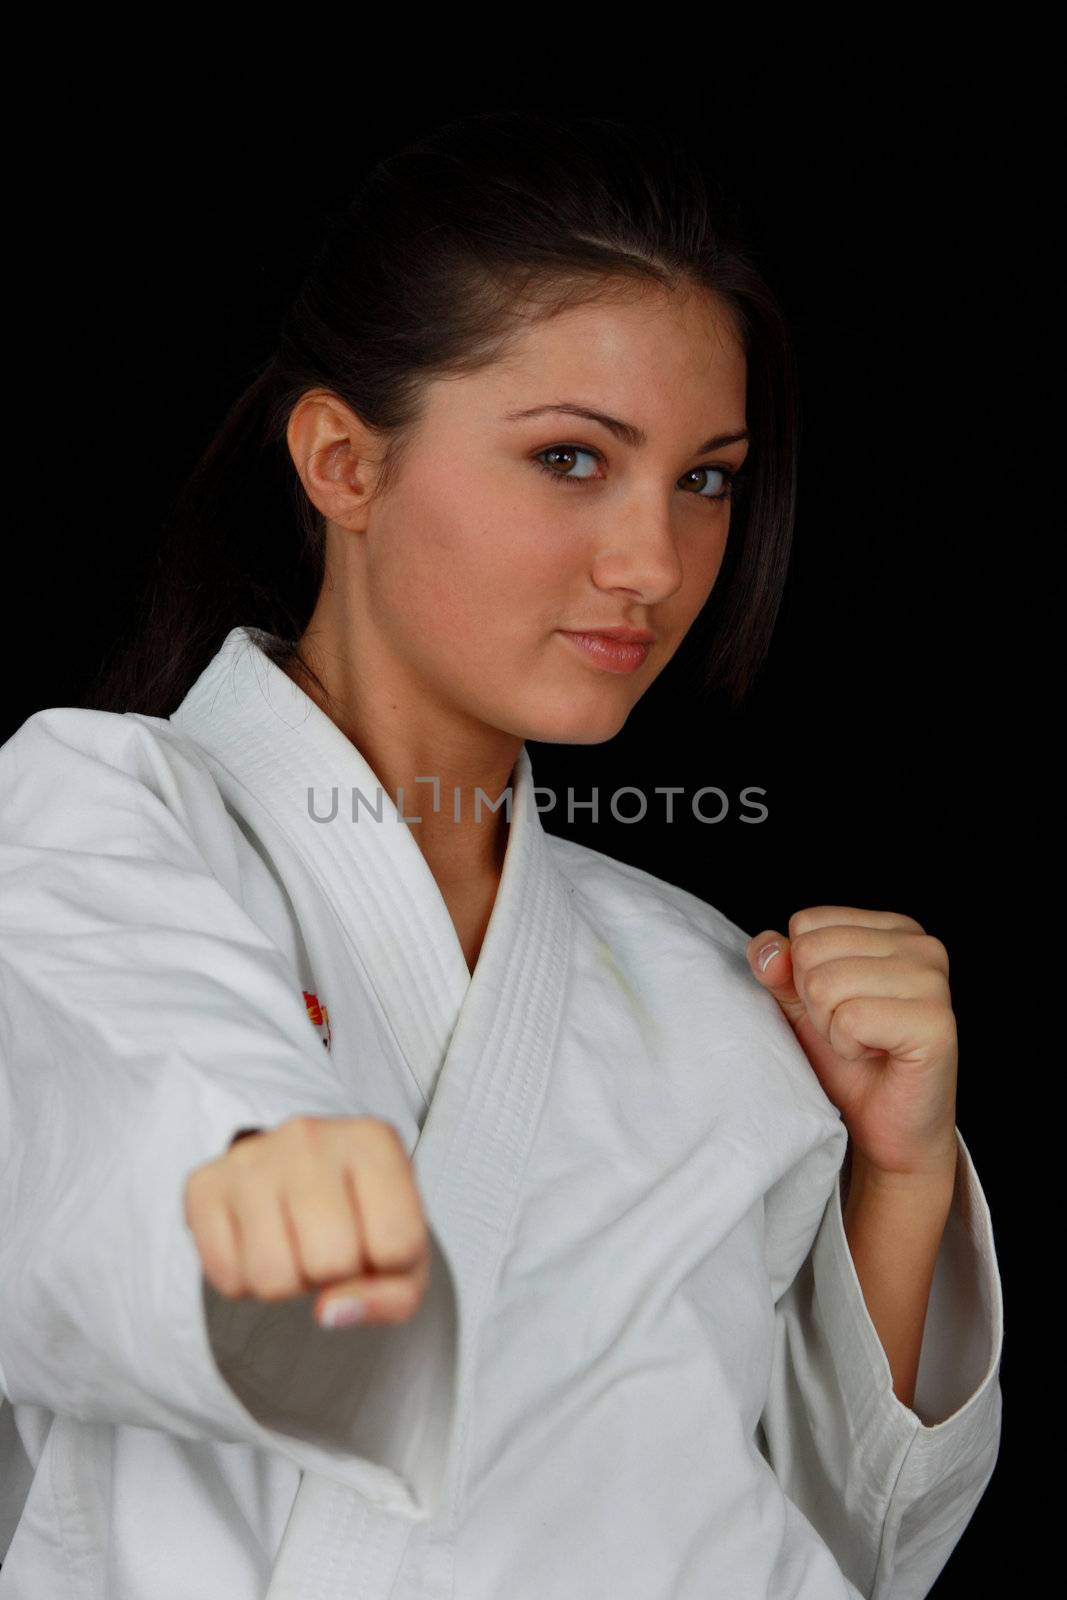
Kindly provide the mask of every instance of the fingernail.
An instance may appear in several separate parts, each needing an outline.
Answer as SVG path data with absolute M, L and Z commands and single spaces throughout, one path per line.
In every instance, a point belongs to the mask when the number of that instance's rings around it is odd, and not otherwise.
M 776 942 L 762 946 L 757 955 L 757 961 L 761 972 L 765 972 L 770 962 L 780 951 L 780 945 Z
M 320 1315 L 320 1325 L 327 1328 L 344 1327 L 365 1320 L 370 1309 L 365 1301 L 355 1298 L 338 1298 L 327 1304 Z

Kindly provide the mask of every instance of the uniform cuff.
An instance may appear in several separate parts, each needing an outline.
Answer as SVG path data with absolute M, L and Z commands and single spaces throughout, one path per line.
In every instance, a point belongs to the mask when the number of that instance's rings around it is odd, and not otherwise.
M 868 1460 L 872 1483 L 881 1485 L 909 1446 L 909 1466 L 917 1466 L 916 1457 L 928 1457 L 931 1482 L 962 1452 L 969 1454 L 996 1430 L 1000 1396 L 997 1380 L 1003 1341 L 1003 1302 L 989 1208 L 966 1144 L 957 1128 L 958 1157 L 952 1203 L 934 1270 L 912 1409 L 904 1405 L 894 1393 L 891 1369 L 866 1304 L 844 1230 L 840 1168 L 813 1249 L 815 1312 L 829 1345 L 862 1458 Z
M 459 1356 L 458 1300 L 453 1271 L 431 1226 L 428 1231 L 431 1274 L 416 1313 L 402 1322 L 359 1324 L 335 1330 L 322 1328 L 313 1318 L 313 1293 L 279 1302 L 226 1298 L 218 1293 L 203 1274 L 193 1235 L 186 1227 L 178 1231 L 170 1266 L 170 1303 L 176 1312 L 176 1331 L 185 1361 L 185 1378 L 197 1393 L 198 1409 L 214 1414 L 216 1435 L 285 1455 L 303 1470 L 355 1490 L 375 1506 L 413 1521 L 424 1521 L 437 1511 L 452 1453 Z M 238 1128 L 254 1120 L 244 1116 L 219 1126 L 218 1148 L 225 1151 Z M 279 1114 L 258 1118 L 260 1126 L 274 1126 Z

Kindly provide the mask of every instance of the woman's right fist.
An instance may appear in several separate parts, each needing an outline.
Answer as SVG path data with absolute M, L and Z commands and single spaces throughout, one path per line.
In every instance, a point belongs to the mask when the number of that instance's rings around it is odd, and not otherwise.
M 223 1156 L 195 1168 L 187 1178 L 184 1194 L 185 1221 L 194 1235 L 205 1276 L 223 1297 L 278 1301 L 321 1290 L 313 1308 L 317 1320 L 331 1326 L 328 1309 L 353 1298 L 363 1302 L 365 1315 L 344 1320 L 402 1321 L 415 1314 L 429 1278 L 429 1246 L 425 1216 L 407 1152 L 392 1124 L 378 1118 L 294 1116 L 272 1130 L 237 1136 Z

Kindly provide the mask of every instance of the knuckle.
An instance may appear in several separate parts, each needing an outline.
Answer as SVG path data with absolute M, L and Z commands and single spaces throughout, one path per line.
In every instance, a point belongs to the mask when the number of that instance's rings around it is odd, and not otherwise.
M 187 1176 L 183 1190 L 183 1207 L 186 1224 L 192 1224 L 193 1214 L 199 1210 L 203 1190 L 199 1175 L 200 1169 L 197 1169 Z
M 817 969 L 805 978 L 805 990 L 808 998 L 818 1005 L 826 1003 L 831 997 L 832 984 L 830 978 Z
M 320 1140 L 322 1119 L 308 1114 L 297 1114 L 284 1121 L 277 1131 L 286 1137 L 287 1141 L 296 1143 L 302 1146 L 315 1146 Z
M 931 997 L 930 1005 L 931 1025 L 936 1036 L 943 1045 L 955 1044 L 957 1032 L 956 1017 L 951 1007 L 940 997 Z
M 407 1156 L 398 1130 L 392 1122 L 381 1118 L 369 1117 L 358 1119 L 369 1149 L 391 1160 L 398 1156 Z
M 343 1238 L 339 1236 L 326 1237 L 313 1232 L 306 1240 L 302 1239 L 300 1245 L 301 1260 L 306 1276 L 314 1282 L 336 1281 L 346 1277 L 358 1275 L 363 1264 L 361 1254 L 357 1244 L 351 1237 Z
M 413 1261 L 425 1252 L 427 1229 L 420 1205 L 408 1186 L 404 1185 L 390 1194 L 384 1211 L 374 1219 L 373 1231 L 376 1253 L 384 1262 L 405 1263 Z
M 283 1300 L 292 1297 L 301 1291 L 301 1284 L 292 1267 L 279 1262 L 257 1262 L 249 1264 L 247 1279 L 251 1292 L 259 1299 L 270 1301 Z
M 922 934 L 917 936 L 920 948 L 933 964 L 948 966 L 948 954 L 947 949 L 942 941 L 934 935 Z
M 218 1189 L 217 1174 L 205 1166 L 195 1169 L 186 1179 L 183 1196 L 183 1207 L 186 1224 L 191 1227 L 201 1223 L 218 1200 Z
M 262 1165 L 264 1151 L 264 1140 L 247 1138 L 232 1144 L 225 1158 L 230 1171 L 244 1173 Z
M 414 1272 L 420 1267 L 426 1252 L 422 1235 L 414 1235 L 408 1227 L 394 1227 L 387 1217 L 369 1225 L 365 1261 L 359 1270 L 373 1270 L 380 1273 L 406 1275 Z
M 211 1256 L 201 1253 L 201 1261 L 204 1274 L 217 1293 L 226 1298 L 235 1298 L 241 1287 L 240 1275 L 232 1262 L 223 1262 L 216 1256 Z
M 308 1281 L 321 1282 L 357 1273 L 361 1265 L 360 1236 L 356 1218 L 341 1183 L 310 1179 L 303 1172 L 294 1183 L 286 1187 L 282 1197 L 282 1207 L 295 1259 Z
M 418 1274 L 426 1257 L 426 1249 L 420 1237 L 412 1243 L 407 1234 L 390 1243 L 392 1247 L 379 1251 L 379 1259 L 381 1266 L 395 1271 L 405 1270 L 411 1274 Z
M 406 1212 L 396 1221 L 396 1248 L 408 1259 L 420 1258 L 426 1253 L 427 1237 L 427 1227 L 421 1211 L 412 1217 Z

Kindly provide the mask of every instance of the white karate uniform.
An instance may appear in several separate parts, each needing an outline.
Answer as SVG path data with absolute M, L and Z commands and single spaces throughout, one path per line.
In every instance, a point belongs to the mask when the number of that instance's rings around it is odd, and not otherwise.
M 956 1190 L 932 1288 L 914 1410 L 900 1404 L 843 1235 L 839 1174 L 848 1135 L 776 1003 L 748 971 L 745 932 L 697 896 L 542 828 L 525 746 L 514 769 L 510 832 L 498 897 L 472 979 L 444 901 L 411 831 L 357 748 L 262 652 L 258 631 L 235 629 L 170 720 L 59 707 L 32 715 L 0 751 L 0 1584 L 1 1600 L 492 1600 L 908 1600 L 928 1594 L 994 1472 L 1001 1426 L 1002 1293 L 987 1202 L 961 1136 Z M 314 1323 L 309 1295 L 289 1302 L 227 1301 L 208 1285 L 182 1207 L 187 1174 L 225 1151 L 239 1128 L 273 1126 L 298 1113 L 388 1119 L 408 1150 L 431 1233 L 431 1283 L 409 1322 L 326 1331 Z M 409 816 L 433 803 L 426 786 L 403 804 Z

